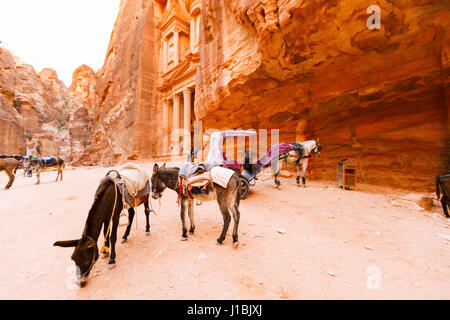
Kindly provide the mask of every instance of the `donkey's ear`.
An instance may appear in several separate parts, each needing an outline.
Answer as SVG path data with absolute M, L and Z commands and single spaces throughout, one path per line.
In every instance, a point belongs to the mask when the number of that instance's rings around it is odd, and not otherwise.
M 54 243 L 54 246 L 65 247 L 76 247 L 80 240 L 67 240 L 65 241 L 58 241 Z
M 166 168 L 166 163 L 164 163 L 161 167 L 161 169 Z
M 158 172 L 159 168 L 158 164 L 156 162 L 153 168 L 153 174 L 156 174 Z

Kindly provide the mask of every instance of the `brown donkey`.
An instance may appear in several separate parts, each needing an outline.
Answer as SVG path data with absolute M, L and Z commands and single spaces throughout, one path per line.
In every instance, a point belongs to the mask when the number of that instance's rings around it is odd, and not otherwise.
M 9 178 L 9 181 L 5 188 L 6 190 L 10 188 L 12 185 L 15 179 L 15 174 L 17 170 L 20 165 L 20 161 L 17 160 L 12 158 L 7 158 L 5 159 L 0 159 L 0 171 L 5 171 Z
M 37 180 L 36 184 L 40 184 L 40 173 L 43 171 L 51 170 L 56 167 L 57 172 L 57 176 L 55 181 L 58 181 L 59 177 L 61 182 L 63 178 L 63 170 L 65 167 L 65 162 L 61 158 L 49 157 L 43 158 L 37 158 L 26 160 L 24 163 L 24 167 L 28 169 L 31 167 L 36 171 Z

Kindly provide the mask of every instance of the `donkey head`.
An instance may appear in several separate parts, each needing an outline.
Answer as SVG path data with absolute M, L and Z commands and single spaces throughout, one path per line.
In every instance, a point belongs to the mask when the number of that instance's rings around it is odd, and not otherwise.
M 319 138 L 317 138 L 316 140 L 315 138 L 316 145 L 314 149 L 313 148 L 313 153 L 317 155 L 319 158 L 320 156 L 320 152 L 322 148 L 322 147 L 319 143 Z
M 166 164 L 164 162 L 164 165 L 160 168 L 156 163 L 153 168 L 153 173 L 151 179 L 152 198 L 156 200 L 162 197 L 162 193 L 166 188 L 167 187 L 163 179 L 162 178 L 160 170 L 161 169 L 165 168 Z
M 77 273 L 78 283 L 81 287 L 85 286 L 87 282 L 87 278 L 91 270 L 98 258 L 99 254 L 97 244 L 95 240 L 90 237 L 83 237 L 83 238 L 76 240 L 58 241 L 54 243 L 54 246 L 67 247 L 76 247 L 71 257 L 71 259 L 75 262 L 77 269 Z

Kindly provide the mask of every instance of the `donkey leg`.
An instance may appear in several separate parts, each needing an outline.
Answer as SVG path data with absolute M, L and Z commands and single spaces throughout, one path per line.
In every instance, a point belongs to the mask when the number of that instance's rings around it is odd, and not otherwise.
M 281 183 L 279 179 L 278 181 L 278 172 L 275 176 L 274 174 L 274 181 L 277 188 L 280 189 L 281 187 Z
M 106 235 L 109 223 L 109 221 L 105 221 L 104 224 L 103 228 L 103 232 L 105 239 L 104 244 L 104 248 L 102 248 L 102 258 L 105 258 L 109 256 L 109 249 L 110 245 L 109 238 L 109 234 L 107 237 Z
M 57 176 L 55 182 L 57 182 L 60 175 L 60 169 L 58 168 L 57 172 Z
M 146 222 L 146 231 L 145 231 L 148 236 L 150 233 L 150 228 L 149 217 L 150 213 L 149 202 L 148 196 L 146 200 L 144 203 L 145 210 Z
M 122 242 L 126 242 L 128 237 L 129 236 L 132 224 L 135 213 L 135 212 L 134 208 L 129 208 L 128 212 L 129 214 L 129 222 L 127 226 L 126 230 L 122 238 Z
M 226 237 L 226 236 L 229 226 L 231 220 L 231 216 L 229 212 L 228 205 L 229 204 L 219 204 L 220 210 L 222 214 L 224 223 L 223 225 L 223 229 L 221 234 L 217 241 L 218 244 L 222 244 Z
M 234 223 L 233 233 L 232 238 L 233 236 L 233 245 L 236 249 L 237 248 L 239 244 L 238 239 L 238 230 L 240 218 L 240 213 L 238 207 L 238 206 L 235 202 L 232 207 L 231 206 L 232 210 Z
M 110 232 L 111 234 L 110 240 L 111 242 L 111 250 L 110 259 L 108 263 L 108 267 L 110 270 L 114 268 L 116 263 L 115 261 L 116 255 L 115 248 L 117 237 L 117 232 L 119 221 L 119 215 L 117 218 L 113 220 L 113 225 L 110 227 L 112 228 Z
M 277 188 L 280 189 L 281 187 L 281 183 L 278 179 L 279 174 L 281 170 L 281 163 L 278 162 L 280 161 L 274 161 L 273 163 L 272 161 L 271 167 L 274 178 L 274 182 Z
M 189 232 L 190 234 L 194 234 L 195 230 L 194 214 L 193 207 L 193 200 L 188 202 L 188 213 L 190 221 L 190 228 Z
M 6 171 L 7 174 L 9 178 L 9 182 L 8 183 L 5 187 L 5 190 L 8 190 L 12 185 L 15 179 L 15 177 L 13 173 L 9 171 Z
M 299 185 L 300 185 L 300 165 L 297 165 L 296 168 L 297 173 L 296 180 L 296 184 Z
M 40 174 L 41 170 L 39 170 L 41 169 L 37 170 L 36 175 L 37 173 L 37 180 L 36 185 L 39 185 L 40 183 Z
M 450 216 L 447 209 L 447 203 L 445 201 L 441 201 L 441 203 L 444 213 L 447 218 L 450 218 Z
M 306 187 L 306 174 L 308 163 L 308 159 L 306 158 L 302 160 L 302 181 L 303 187 Z
M 182 197 L 181 202 L 180 216 L 182 224 L 182 237 L 181 241 L 186 241 L 188 237 L 187 234 L 187 230 L 185 216 L 185 212 L 188 205 L 188 201 L 187 198 Z

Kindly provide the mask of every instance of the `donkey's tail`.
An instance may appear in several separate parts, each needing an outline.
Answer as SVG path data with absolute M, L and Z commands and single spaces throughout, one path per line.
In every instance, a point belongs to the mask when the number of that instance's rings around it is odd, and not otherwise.
M 240 179 L 238 179 L 237 186 L 237 190 L 236 203 L 237 207 L 239 207 L 241 196 L 241 192 L 242 184 Z

